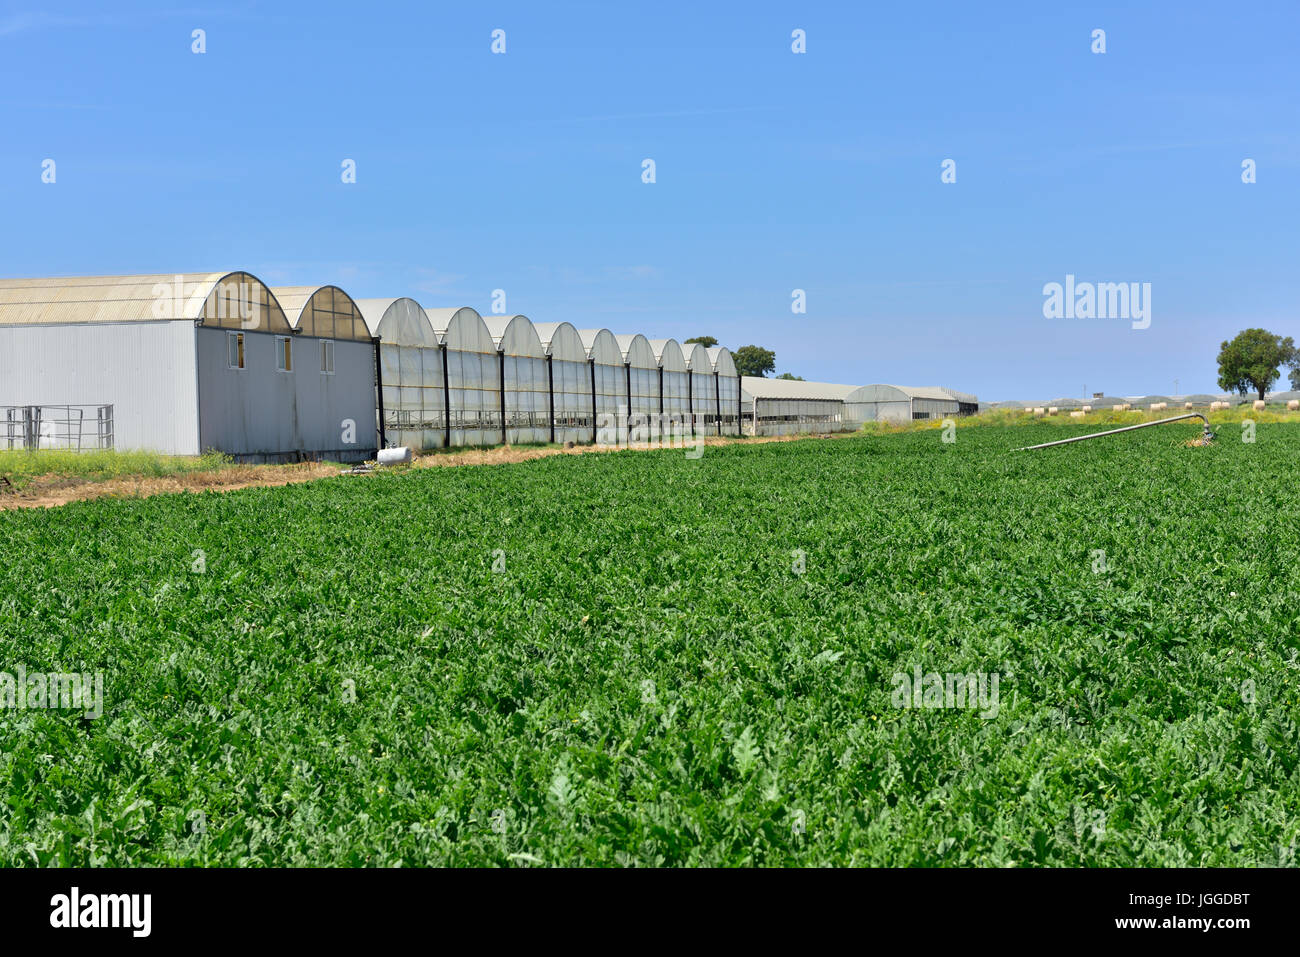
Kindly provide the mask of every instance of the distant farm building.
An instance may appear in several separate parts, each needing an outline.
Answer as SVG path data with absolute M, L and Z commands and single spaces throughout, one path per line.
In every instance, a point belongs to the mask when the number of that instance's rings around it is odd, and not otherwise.
M 761 378 L 745 376 L 741 378 L 741 416 L 744 432 L 748 435 L 783 435 L 814 432 L 834 432 L 856 428 L 845 416 L 845 398 L 856 390 L 854 386 L 792 380 Z
M 941 387 L 911 387 L 882 384 L 871 384 L 854 389 L 844 400 L 849 420 L 853 422 L 879 421 L 899 423 L 921 420 L 971 415 L 979 412 L 979 404 L 976 396 Z

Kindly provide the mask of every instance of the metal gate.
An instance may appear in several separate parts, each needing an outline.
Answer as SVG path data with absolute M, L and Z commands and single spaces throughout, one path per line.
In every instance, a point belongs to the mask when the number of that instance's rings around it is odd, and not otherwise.
M 103 405 L 46 405 L 0 406 L 0 440 L 6 449 L 36 451 L 46 449 L 81 451 L 114 449 L 114 405 Z

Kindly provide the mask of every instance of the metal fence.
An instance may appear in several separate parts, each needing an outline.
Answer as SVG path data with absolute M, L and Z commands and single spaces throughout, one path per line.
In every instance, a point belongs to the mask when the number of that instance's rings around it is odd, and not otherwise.
M 6 449 L 36 450 L 53 449 L 79 451 L 114 449 L 114 405 L 103 405 L 46 405 L 0 406 L 0 440 Z

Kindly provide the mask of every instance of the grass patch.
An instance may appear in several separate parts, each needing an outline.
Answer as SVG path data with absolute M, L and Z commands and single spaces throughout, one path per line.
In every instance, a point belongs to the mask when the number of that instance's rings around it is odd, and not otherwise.
M 1006 428 L 1023 426 L 1066 427 L 1088 426 L 1113 427 L 1132 425 L 1195 412 L 1207 416 L 1213 428 L 1223 425 L 1241 425 L 1246 419 L 1258 424 L 1300 424 L 1300 411 L 1288 412 L 1283 405 L 1271 405 L 1264 410 L 1254 410 L 1248 403 L 1212 413 L 1206 406 L 1190 409 L 1176 408 L 1155 412 L 1143 409 L 1116 411 L 1109 409 L 1091 411 L 1080 417 L 1071 417 L 1067 408 L 1053 415 L 1036 416 L 1028 410 L 992 409 L 975 415 L 951 418 L 958 429 L 993 427 Z M 866 435 L 890 435 L 943 429 L 944 418 L 900 423 L 870 421 L 863 424 L 860 431 Z
M 73 478 L 93 482 L 126 476 L 157 477 L 216 470 L 229 466 L 230 460 L 219 453 L 210 452 L 200 456 L 168 456 L 150 452 L 109 450 L 80 452 L 57 450 L 28 451 L 24 450 L 0 450 L 0 476 L 7 476 L 15 487 L 21 488 L 37 479 L 51 477 Z

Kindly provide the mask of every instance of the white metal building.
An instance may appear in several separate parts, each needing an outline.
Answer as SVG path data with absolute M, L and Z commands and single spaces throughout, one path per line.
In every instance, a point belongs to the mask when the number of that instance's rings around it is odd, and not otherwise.
M 314 289 L 294 311 L 301 324 L 294 327 L 275 295 L 257 278 L 245 272 L 203 274 L 49 278 L 0 280 L 0 407 L 13 409 L 79 408 L 78 441 L 86 436 L 85 410 L 112 408 L 108 444 L 117 449 L 193 455 L 212 448 L 246 461 L 280 461 L 300 458 L 365 459 L 379 447 L 376 429 L 376 348 L 362 322 L 334 322 L 334 287 L 316 299 Z M 0 448 L 10 443 L 11 411 L 0 417 Z M 315 318 L 328 300 L 330 323 Z
M 845 398 L 846 412 L 849 421 L 855 424 L 870 421 L 902 422 L 974 414 L 978 411 L 978 400 L 975 396 L 942 387 L 910 387 L 882 384 L 870 384 L 858 388 Z
M 742 427 L 746 435 L 772 436 L 804 433 L 844 431 L 855 427 L 845 417 L 845 398 L 856 390 L 855 386 L 780 379 L 743 376 L 741 380 L 742 400 Z

